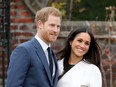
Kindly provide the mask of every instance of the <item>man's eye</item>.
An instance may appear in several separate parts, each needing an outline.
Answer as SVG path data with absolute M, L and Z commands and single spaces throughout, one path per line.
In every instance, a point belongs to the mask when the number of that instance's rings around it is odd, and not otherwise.
M 51 24 L 51 26 L 56 26 L 53 24 Z
M 56 26 L 59 28 L 61 28 L 61 26 Z

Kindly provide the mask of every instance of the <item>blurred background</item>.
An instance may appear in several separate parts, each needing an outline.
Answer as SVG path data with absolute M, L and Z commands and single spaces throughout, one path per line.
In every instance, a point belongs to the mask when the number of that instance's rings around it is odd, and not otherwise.
M 6 75 L 7 69 L 9 62 L 9 57 L 14 48 L 21 43 L 30 39 L 35 35 L 36 29 L 34 18 L 36 11 L 41 8 L 47 6 L 52 6 L 57 8 L 62 12 L 63 16 L 62 24 L 61 28 L 61 32 L 59 36 L 57 41 L 52 44 L 52 47 L 54 51 L 55 52 L 59 51 L 64 45 L 64 41 L 70 31 L 76 27 L 89 27 L 92 31 L 94 34 L 96 39 L 100 45 L 102 49 L 102 57 L 101 62 L 103 73 L 103 87 L 116 87 L 116 21 L 115 23 L 116 17 L 116 0 L 66 0 L 0 0 L 0 87 L 5 87 Z

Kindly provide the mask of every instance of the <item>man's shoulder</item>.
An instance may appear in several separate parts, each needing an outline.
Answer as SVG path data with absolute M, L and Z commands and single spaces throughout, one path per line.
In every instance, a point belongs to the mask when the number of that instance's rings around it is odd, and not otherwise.
M 26 41 L 18 45 L 16 48 L 24 47 L 25 48 L 31 48 L 32 46 L 32 42 L 33 41 L 30 40 Z

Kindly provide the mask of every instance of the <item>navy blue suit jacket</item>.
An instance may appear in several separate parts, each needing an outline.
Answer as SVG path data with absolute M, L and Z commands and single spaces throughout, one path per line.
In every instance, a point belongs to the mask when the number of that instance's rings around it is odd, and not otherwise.
M 10 59 L 10 61 L 7 74 L 8 75 L 6 83 L 6 87 L 56 87 L 58 79 L 58 69 L 56 57 L 54 53 L 53 53 L 55 64 L 56 71 L 55 74 L 54 78 L 52 81 L 50 74 L 49 66 L 47 61 L 46 58 L 45 54 L 41 46 L 38 41 L 34 38 L 31 38 L 33 39 L 29 41 L 21 44 L 17 47 L 16 48 L 12 53 Z M 51 82 L 53 81 L 53 83 Z

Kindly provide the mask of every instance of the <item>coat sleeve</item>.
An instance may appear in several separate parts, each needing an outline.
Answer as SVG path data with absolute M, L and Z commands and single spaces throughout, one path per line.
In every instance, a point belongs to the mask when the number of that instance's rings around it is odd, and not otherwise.
M 28 70 L 30 63 L 29 55 L 27 51 L 24 47 L 20 46 L 16 48 L 11 55 L 9 65 L 7 74 L 6 87 L 23 87 L 23 83 L 26 77 L 26 74 Z
M 91 64 L 89 67 L 89 70 L 87 72 L 87 78 L 89 82 L 89 87 L 102 87 L 102 79 L 101 72 L 97 66 Z

